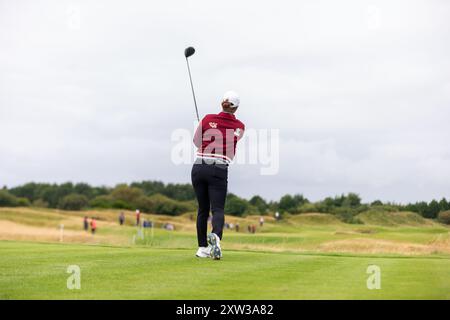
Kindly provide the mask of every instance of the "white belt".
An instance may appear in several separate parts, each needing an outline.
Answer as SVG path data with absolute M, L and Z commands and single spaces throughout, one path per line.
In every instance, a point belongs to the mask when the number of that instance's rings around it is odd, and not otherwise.
M 212 162 L 222 164 L 227 165 L 231 162 L 230 161 L 218 157 L 202 155 L 201 154 L 197 154 L 197 159 L 208 160 Z

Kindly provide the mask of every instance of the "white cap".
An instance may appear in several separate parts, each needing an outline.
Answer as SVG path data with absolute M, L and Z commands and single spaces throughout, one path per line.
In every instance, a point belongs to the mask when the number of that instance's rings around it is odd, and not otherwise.
M 234 107 L 239 107 L 240 101 L 239 95 L 236 92 L 232 91 L 228 91 L 224 94 L 222 102 L 228 99 L 228 102 L 232 103 Z

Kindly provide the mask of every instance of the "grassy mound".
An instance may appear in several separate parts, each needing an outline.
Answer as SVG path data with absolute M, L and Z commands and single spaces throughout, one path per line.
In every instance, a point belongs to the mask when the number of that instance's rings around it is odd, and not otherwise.
M 388 212 L 373 210 L 369 210 L 371 211 L 364 212 L 356 216 L 357 218 L 365 224 L 373 225 L 392 226 L 399 226 L 403 225 L 414 226 L 432 226 L 436 224 L 431 221 L 422 217 L 418 214 L 413 212 Z
M 224 229 L 224 246 L 227 250 L 246 250 L 270 252 L 310 252 L 383 253 L 407 255 L 450 254 L 450 235 L 448 227 L 410 213 L 365 213 L 360 216 L 366 225 L 346 224 L 333 215 L 318 213 L 287 215 L 277 222 L 271 215 L 264 216 L 265 221 L 263 227 L 259 223 L 260 216 L 235 217 L 227 216 L 226 222 L 240 225 L 239 232 L 234 229 Z M 125 224 L 121 226 L 117 220 L 120 210 L 63 211 L 51 209 L 19 208 L 0 208 L 0 240 L 44 242 L 57 242 L 85 244 L 110 245 L 168 249 L 192 249 L 197 247 L 195 213 L 179 216 L 171 216 L 148 214 L 143 214 L 142 218 L 153 222 L 154 228 L 138 229 L 135 224 L 135 212 L 125 210 Z M 83 219 L 85 215 L 89 217 L 96 217 L 98 229 L 95 235 L 83 230 Z M 170 232 L 162 227 L 164 223 L 174 224 L 175 230 Z M 249 225 L 256 225 L 256 232 L 251 234 L 248 230 Z M 64 224 L 64 232 L 59 228 Z
M 321 213 L 307 213 L 303 214 L 293 215 L 288 218 L 287 221 L 293 224 L 303 224 L 310 225 L 315 224 L 324 225 L 341 224 L 342 222 L 336 217 L 334 215 Z

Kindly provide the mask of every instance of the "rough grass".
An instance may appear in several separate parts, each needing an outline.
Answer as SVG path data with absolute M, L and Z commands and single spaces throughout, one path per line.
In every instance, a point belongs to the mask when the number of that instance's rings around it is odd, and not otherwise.
M 334 215 L 321 213 L 302 213 L 304 214 L 290 215 L 287 221 L 289 223 L 296 226 L 303 225 L 338 225 L 343 223 L 337 218 Z
M 264 227 L 259 226 L 259 216 L 251 216 L 243 218 L 226 216 L 226 221 L 235 224 L 240 223 L 240 232 L 225 229 L 224 238 L 224 248 L 236 250 L 254 250 L 278 252 L 310 252 L 379 253 L 412 255 L 435 254 L 450 254 L 450 227 L 427 221 L 420 225 L 405 224 L 392 226 L 379 225 L 352 225 L 343 223 L 331 215 L 314 213 L 288 216 L 285 220 L 277 221 L 266 215 Z M 60 238 L 59 226 L 64 223 L 64 242 L 142 246 L 162 248 L 195 248 L 196 244 L 195 222 L 191 213 L 180 216 L 143 215 L 143 219 L 148 219 L 154 222 L 156 226 L 153 230 L 145 228 L 141 234 L 134 225 L 134 212 L 126 212 L 126 226 L 119 226 L 117 222 L 119 210 L 98 210 L 79 212 L 26 208 L 0 208 L 0 239 L 9 240 L 59 242 Z M 85 215 L 98 218 L 98 233 L 94 236 L 82 230 L 82 219 Z M 172 232 L 161 229 L 161 225 L 167 222 L 174 224 L 176 230 Z M 246 231 L 249 224 L 257 225 L 257 234 L 250 234 Z
M 384 211 L 371 210 L 357 215 L 357 218 L 365 224 L 373 225 L 392 226 L 432 226 L 437 224 L 432 221 L 424 218 L 418 214 L 413 212 L 382 212 Z

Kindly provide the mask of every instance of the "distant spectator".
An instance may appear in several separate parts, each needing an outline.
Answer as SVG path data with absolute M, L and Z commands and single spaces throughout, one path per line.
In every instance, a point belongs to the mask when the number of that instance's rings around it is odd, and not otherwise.
M 124 212 L 121 212 L 119 216 L 119 224 L 122 225 L 123 225 L 125 221 L 125 217 Z
M 230 222 L 229 227 L 231 230 L 234 229 L 234 225 L 235 224 L 231 223 Z
M 143 226 L 145 228 L 151 228 L 153 227 L 153 223 L 147 219 L 145 221 L 144 219 Z
M 89 227 L 88 217 L 86 216 L 85 215 L 83 222 L 85 232 L 86 231 L 88 231 Z
M 139 226 L 140 225 L 140 221 L 141 215 L 140 210 L 136 210 L 136 226 Z
M 280 215 L 278 211 L 275 213 L 275 219 L 278 221 L 280 219 Z
M 227 223 L 225 223 L 224 227 L 226 228 L 224 229 L 229 229 L 230 227 L 231 226 Z
M 91 224 L 90 222 L 91 230 L 92 234 L 95 234 L 97 228 L 97 224 L 95 218 L 91 218 Z
M 250 234 L 252 230 L 251 228 L 251 225 L 248 225 L 247 230 Z
M 167 223 L 164 225 L 164 229 L 168 230 L 169 231 L 173 231 L 174 229 L 174 225 L 169 223 Z
M 235 229 L 237 233 L 238 231 L 239 233 L 239 223 L 236 223 Z
M 251 228 L 251 233 L 255 234 L 256 232 L 256 225 L 252 225 Z
M 260 227 L 262 227 L 264 223 L 264 218 L 262 215 L 259 220 Z

